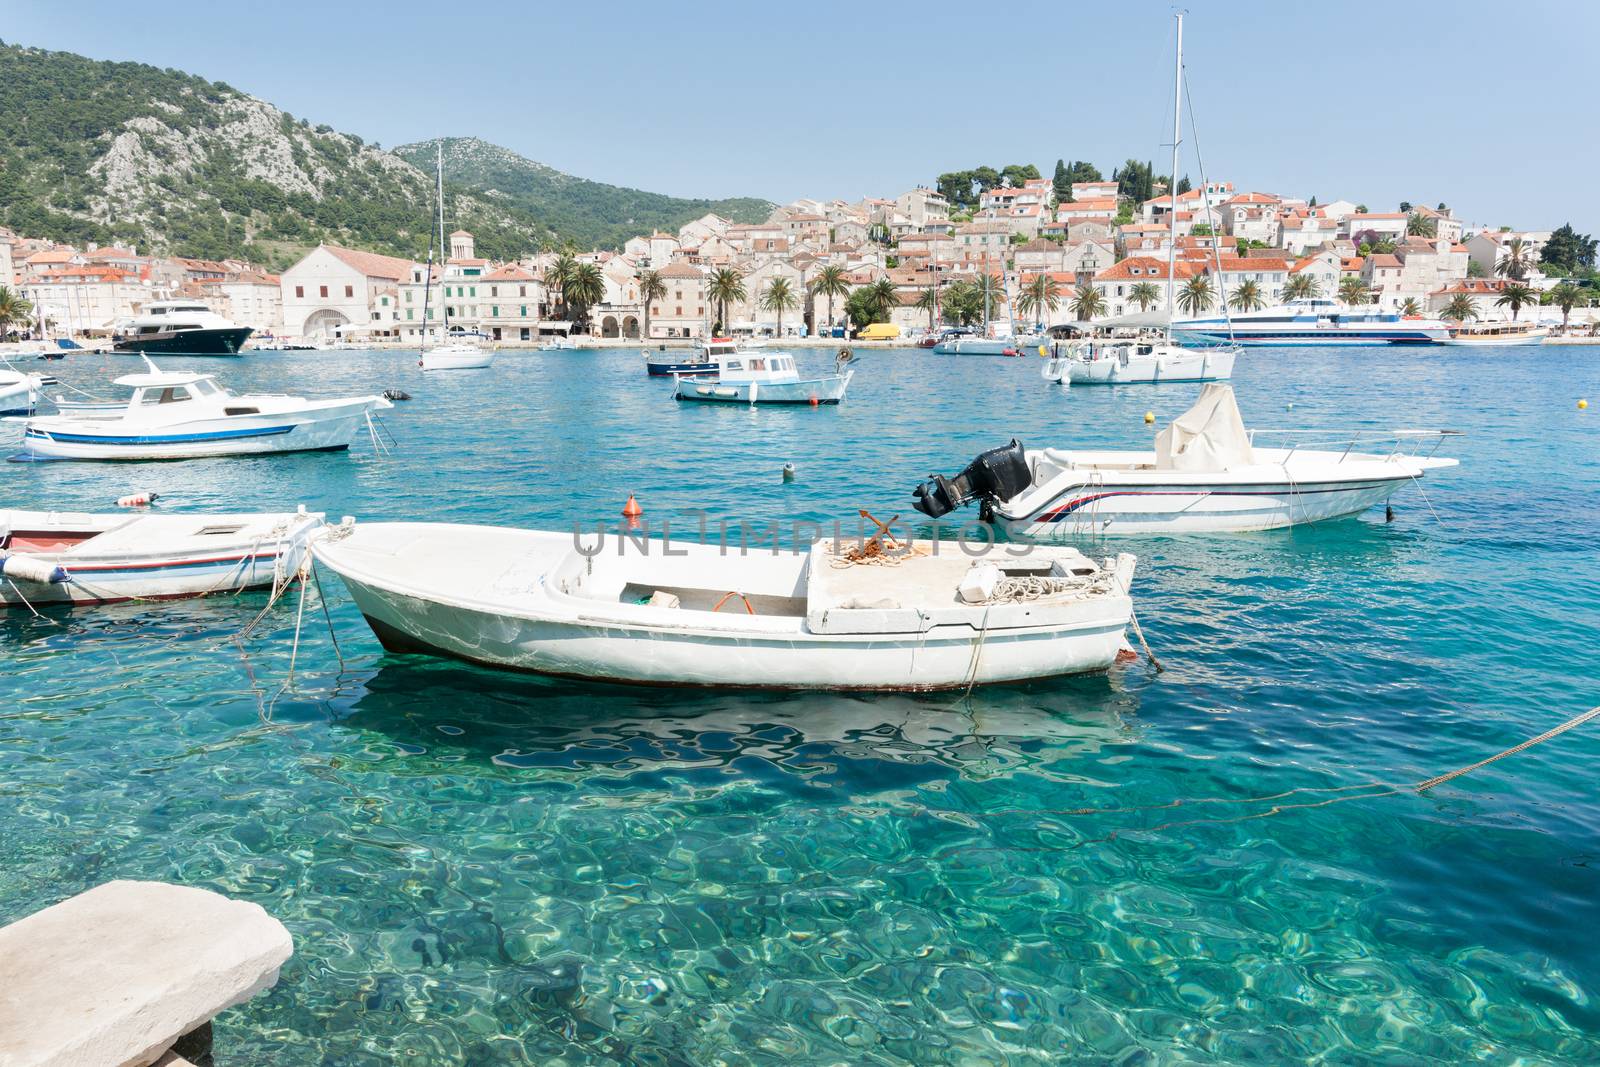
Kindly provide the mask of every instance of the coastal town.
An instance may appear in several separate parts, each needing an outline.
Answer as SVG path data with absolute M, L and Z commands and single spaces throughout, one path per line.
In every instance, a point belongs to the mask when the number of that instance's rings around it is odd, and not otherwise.
M 196 259 L 121 247 L 79 247 L 0 230 L 0 282 L 26 302 L 27 315 L 10 314 L 6 330 L 28 338 L 68 337 L 89 345 L 114 335 L 155 301 L 190 300 L 252 331 L 255 347 L 416 346 L 450 331 L 468 331 L 499 344 L 689 342 L 712 335 L 848 338 L 875 322 L 895 327 L 875 335 L 892 338 L 1003 318 L 1039 329 L 1162 309 L 1194 315 L 1234 313 L 1315 298 L 1404 316 L 1478 322 L 1533 319 L 1587 334 L 1594 326 L 1593 289 L 1573 282 L 1594 267 L 1594 242 L 1570 228 L 1525 230 L 1467 222 L 1446 206 L 1402 203 L 1392 212 L 1344 199 L 1323 201 L 1183 178 L 1174 193 L 1159 179 L 1082 180 L 1059 163 L 1052 179 L 1031 166 L 957 173 L 890 197 L 821 201 L 803 199 L 778 207 L 761 223 L 739 224 L 710 212 L 671 231 L 642 233 L 615 250 L 551 248 L 502 262 L 477 256 L 473 234 L 458 228 L 434 264 L 324 242 L 277 275 L 245 261 Z

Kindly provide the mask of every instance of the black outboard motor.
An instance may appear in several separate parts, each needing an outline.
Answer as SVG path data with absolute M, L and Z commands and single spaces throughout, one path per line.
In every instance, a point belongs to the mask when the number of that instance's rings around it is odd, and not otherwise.
M 983 452 L 955 478 L 933 475 L 913 491 L 914 507 L 931 518 L 938 518 L 977 499 L 984 503 L 983 517 L 987 518 L 989 505 L 1011 499 L 1030 484 L 1032 477 L 1022 444 L 1014 439 L 1009 445 Z

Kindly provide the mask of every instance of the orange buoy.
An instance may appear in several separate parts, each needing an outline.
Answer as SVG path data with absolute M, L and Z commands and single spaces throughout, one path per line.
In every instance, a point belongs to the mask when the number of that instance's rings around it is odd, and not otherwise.
M 116 500 L 116 505 L 120 507 L 148 507 L 159 498 L 159 494 L 152 492 L 142 492 L 125 496 Z
M 816 394 L 814 393 L 809 396 L 809 404 L 814 407 L 819 406 L 819 400 Z
M 623 517 L 636 518 L 643 514 L 643 508 L 637 501 L 634 495 L 630 494 L 622 510 Z

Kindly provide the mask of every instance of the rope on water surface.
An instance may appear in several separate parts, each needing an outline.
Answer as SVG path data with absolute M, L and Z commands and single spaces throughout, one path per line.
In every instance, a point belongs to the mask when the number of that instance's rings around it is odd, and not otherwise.
M 1416 784 L 1413 788 L 1421 793 L 1507 757 L 1521 752 L 1600 716 L 1600 705 L 1584 713 L 1574 717 L 1544 733 L 1478 762 Z
M 1157 673 L 1163 673 L 1165 668 L 1155 656 L 1146 640 L 1130 600 L 1130 622 L 1142 649 Z

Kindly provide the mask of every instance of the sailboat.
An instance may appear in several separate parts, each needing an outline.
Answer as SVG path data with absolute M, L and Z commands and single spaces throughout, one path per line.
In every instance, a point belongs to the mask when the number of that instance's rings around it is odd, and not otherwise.
M 1239 348 L 1232 344 L 1187 349 L 1174 341 L 1172 333 L 1177 284 L 1177 179 L 1182 126 L 1183 74 L 1182 43 L 1183 13 L 1177 14 L 1172 160 L 1168 186 L 1170 200 L 1166 315 L 1134 315 L 1101 321 L 1097 326 L 1105 330 L 1136 329 L 1140 335 L 1133 338 L 1095 338 L 1077 342 L 1047 361 L 1041 372 L 1046 380 L 1066 384 L 1106 384 L 1210 381 L 1229 379 Z M 1221 272 L 1220 252 L 1214 240 L 1212 249 L 1220 286 Z M 1202 196 L 1209 214 L 1209 200 L 1202 166 Z M 1225 317 L 1227 313 L 1227 293 L 1220 293 Z
M 443 344 L 430 348 L 425 346 L 428 335 L 428 311 L 432 277 L 433 252 L 431 241 L 424 301 L 424 346 L 420 355 L 419 364 L 423 370 L 477 369 L 490 367 L 494 359 L 494 351 L 461 338 L 449 340 L 449 308 L 447 303 L 443 304 L 443 327 L 446 340 Z M 440 255 L 443 259 L 445 246 L 442 177 L 442 144 L 436 146 L 437 216 Z
M 985 234 L 983 269 L 985 284 L 984 324 L 982 334 L 967 334 L 948 337 L 935 345 L 933 349 L 936 354 L 963 355 L 992 355 L 1015 356 L 1019 353 L 1018 341 L 1012 334 L 1010 324 L 991 321 L 991 300 L 993 280 L 989 265 L 988 234 Z M 993 208 L 988 211 L 987 220 L 993 222 Z

